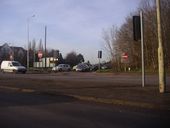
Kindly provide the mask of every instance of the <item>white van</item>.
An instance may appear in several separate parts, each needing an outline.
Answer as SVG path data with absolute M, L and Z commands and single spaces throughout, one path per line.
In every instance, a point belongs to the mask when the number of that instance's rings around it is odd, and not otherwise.
M 26 71 L 27 71 L 25 67 L 21 65 L 18 61 L 2 61 L 1 66 L 1 71 L 4 72 L 12 72 L 16 73 L 21 72 L 22 73 L 26 73 Z

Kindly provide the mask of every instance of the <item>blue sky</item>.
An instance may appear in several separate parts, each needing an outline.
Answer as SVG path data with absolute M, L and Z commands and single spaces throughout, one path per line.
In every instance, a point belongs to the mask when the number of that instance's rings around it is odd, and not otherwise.
M 0 45 L 6 42 L 10 43 L 10 45 L 19 46 L 26 48 L 27 46 L 27 19 L 30 18 L 30 40 L 35 39 L 38 45 L 40 39 L 44 40 L 44 30 L 45 24 L 47 27 L 47 48 L 59 49 L 63 56 L 72 51 L 83 54 L 86 61 L 89 60 L 93 63 L 98 61 L 97 56 L 97 51 L 103 49 L 102 38 L 102 29 L 106 29 L 114 25 L 119 26 L 124 23 L 125 19 L 131 12 L 135 11 L 139 4 L 141 0 L 0 0 Z M 107 56 L 105 54 L 102 60 L 106 60 Z M 31 18 L 32 15 L 35 15 L 35 17 Z

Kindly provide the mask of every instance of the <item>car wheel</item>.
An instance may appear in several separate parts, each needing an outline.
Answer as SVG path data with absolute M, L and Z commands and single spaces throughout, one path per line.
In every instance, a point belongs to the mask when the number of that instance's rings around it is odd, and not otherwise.
M 26 72 L 27 71 L 22 71 L 22 74 L 25 74 Z
M 0 70 L 3 72 L 1 73 L 5 73 L 5 71 L 4 70 Z
M 62 69 L 57 70 L 60 72 L 62 72 Z

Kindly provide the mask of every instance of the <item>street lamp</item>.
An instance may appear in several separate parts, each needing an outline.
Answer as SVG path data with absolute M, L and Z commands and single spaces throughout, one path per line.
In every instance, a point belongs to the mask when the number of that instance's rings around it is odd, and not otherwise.
M 29 26 L 30 18 L 36 17 L 34 16 L 36 15 L 32 15 L 32 16 L 27 18 L 27 38 L 28 42 L 27 51 L 27 70 L 29 70 Z
M 164 65 L 165 67 L 164 60 L 164 50 L 163 46 L 162 33 L 161 24 L 162 26 L 161 21 L 161 13 L 160 0 L 156 0 L 157 17 L 157 21 L 158 37 L 158 58 L 159 74 L 159 89 L 160 93 L 164 93 L 166 90 L 166 80 L 165 69 Z

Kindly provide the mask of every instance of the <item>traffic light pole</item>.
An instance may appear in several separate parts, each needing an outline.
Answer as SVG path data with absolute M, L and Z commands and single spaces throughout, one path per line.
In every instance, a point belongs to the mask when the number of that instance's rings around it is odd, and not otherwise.
M 102 51 L 98 51 L 98 55 L 99 63 L 98 69 L 99 67 L 99 73 L 101 70 L 101 64 L 100 60 L 102 57 Z
M 145 85 L 145 69 L 144 56 L 144 40 L 143 27 L 143 14 L 141 10 L 140 12 L 140 16 L 141 30 L 141 55 L 142 61 L 141 59 L 142 63 L 142 87 L 146 86 Z

